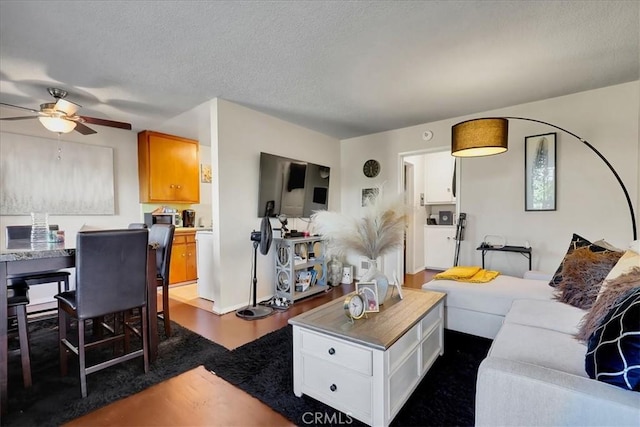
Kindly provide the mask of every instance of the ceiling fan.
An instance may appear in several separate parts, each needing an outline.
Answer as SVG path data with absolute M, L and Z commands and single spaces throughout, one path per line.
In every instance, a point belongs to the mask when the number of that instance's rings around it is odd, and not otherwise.
M 84 135 L 94 134 L 98 133 L 84 124 L 85 123 L 128 130 L 132 129 L 131 125 L 132 124 L 85 116 L 75 114 L 81 106 L 65 99 L 68 93 L 64 90 L 56 88 L 48 88 L 48 92 L 56 101 L 40 104 L 40 110 L 33 109 L 4 103 L 0 103 L 0 105 L 29 111 L 37 115 L 31 116 L 27 116 L 0 118 L 0 120 L 8 120 L 12 121 L 38 118 L 45 128 L 53 132 L 60 133 L 67 133 L 74 130 Z

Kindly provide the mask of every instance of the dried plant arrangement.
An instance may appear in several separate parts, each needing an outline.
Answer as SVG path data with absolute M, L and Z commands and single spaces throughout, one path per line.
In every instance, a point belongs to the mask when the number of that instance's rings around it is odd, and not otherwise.
M 362 217 L 355 217 L 332 211 L 319 211 L 313 214 L 311 218 L 316 232 L 326 240 L 329 253 L 340 257 L 352 253 L 374 260 L 403 246 L 405 226 L 408 219 L 407 209 L 403 201 L 402 195 L 385 200 L 380 196 L 372 195 L 366 199 Z

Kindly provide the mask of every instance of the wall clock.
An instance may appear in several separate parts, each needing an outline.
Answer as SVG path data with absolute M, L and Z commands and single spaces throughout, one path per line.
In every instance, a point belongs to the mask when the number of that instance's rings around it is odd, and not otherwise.
M 373 159 L 369 159 L 364 163 L 363 168 L 363 172 L 366 177 L 372 178 L 378 176 L 378 175 L 380 171 L 380 163 L 376 160 Z

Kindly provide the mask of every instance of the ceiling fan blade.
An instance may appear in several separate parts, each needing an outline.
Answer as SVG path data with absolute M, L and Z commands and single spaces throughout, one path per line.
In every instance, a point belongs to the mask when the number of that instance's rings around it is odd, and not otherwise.
M 17 120 L 34 119 L 38 117 L 39 116 L 21 116 L 19 117 L 14 117 L 4 118 L 0 118 L 0 120 L 4 120 L 13 121 Z
M 39 113 L 39 110 L 31 109 L 32 108 L 23 107 L 5 103 L 0 103 L 0 105 L 9 107 L 14 108 L 25 110 L 35 113 Z
M 76 126 L 74 130 L 82 134 L 83 135 L 88 135 L 97 133 L 96 131 L 90 128 L 79 122 L 76 122 Z
M 131 130 L 132 128 L 131 124 L 127 123 L 114 121 L 103 119 L 91 117 L 84 116 L 80 116 L 84 121 L 84 122 L 92 124 L 111 127 L 123 129 L 127 130 Z
M 68 101 L 64 99 L 58 99 L 55 105 L 55 110 L 60 111 L 64 113 L 68 116 L 71 116 L 75 114 L 81 106 L 75 103 Z

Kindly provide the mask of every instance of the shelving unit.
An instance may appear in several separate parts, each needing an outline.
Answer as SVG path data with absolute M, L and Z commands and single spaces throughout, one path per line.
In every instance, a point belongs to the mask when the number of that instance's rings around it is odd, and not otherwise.
M 276 290 L 276 297 L 285 298 L 291 302 L 325 291 L 327 287 L 327 261 L 325 255 L 325 245 L 321 237 L 314 237 L 274 239 L 276 254 L 275 258 L 276 280 L 275 286 Z M 308 276 L 309 280 L 307 283 L 304 276 Z

